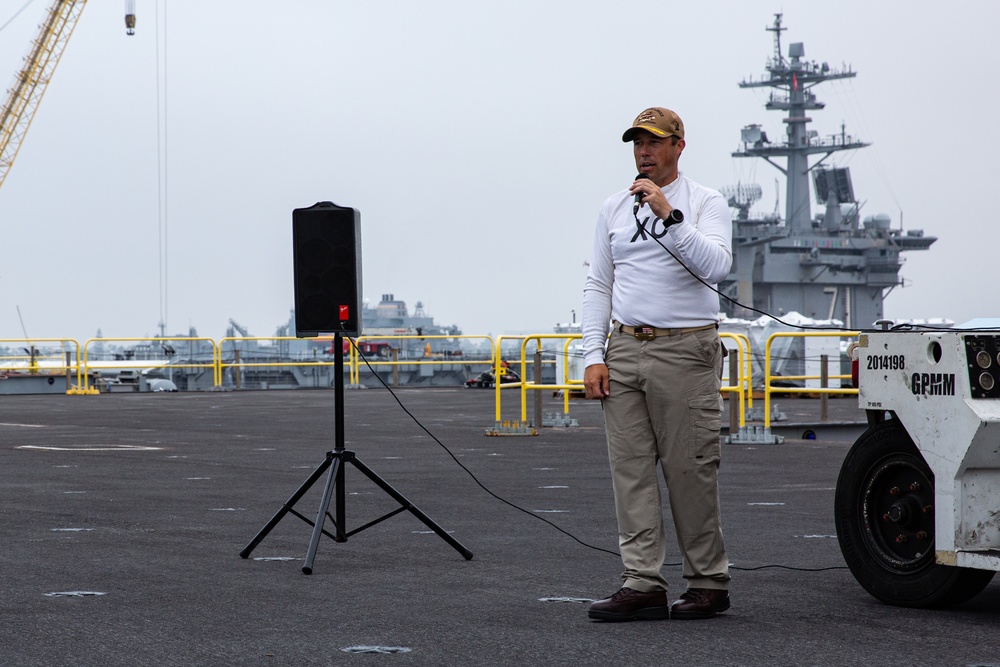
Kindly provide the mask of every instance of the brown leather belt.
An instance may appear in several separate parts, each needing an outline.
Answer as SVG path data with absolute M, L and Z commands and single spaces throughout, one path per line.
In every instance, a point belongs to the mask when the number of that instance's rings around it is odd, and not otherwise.
M 626 325 L 615 322 L 614 328 L 623 333 L 631 335 L 640 340 L 651 340 L 657 337 L 664 336 L 673 336 L 718 328 L 718 324 L 712 324 L 695 327 L 681 328 L 658 328 L 640 325 L 641 326 L 634 326 Z

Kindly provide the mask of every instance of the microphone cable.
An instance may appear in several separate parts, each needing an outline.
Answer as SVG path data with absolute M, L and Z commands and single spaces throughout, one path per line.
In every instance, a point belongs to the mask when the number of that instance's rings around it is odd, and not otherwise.
M 618 552 L 613 551 L 589 544 L 552 522 L 506 499 L 495 493 L 480 481 L 475 474 L 458 459 L 451 450 L 420 421 L 403 403 L 393 390 L 378 374 L 358 347 L 352 338 L 347 338 L 359 356 L 378 381 L 389 393 L 407 416 L 438 445 L 442 448 L 461 469 L 466 472 L 477 485 L 490 496 L 514 509 L 524 513 L 547 524 L 585 547 L 620 557 Z
M 841 331 L 854 331 L 843 327 L 798 325 L 787 322 L 772 314 L 754 307 L 745 305 L 721 291 L 711 284 L 707 282 L 695 273 L 662 242 L 659 237 L 646 230 L 645 224 L 639 220 L 637 209 L 633 214 L 637 227 L 644 236 L 648 234 L 662 249 L 693 277 L 703 285 L 734 305 L 770 318 L 788 327 L 806 330 Z

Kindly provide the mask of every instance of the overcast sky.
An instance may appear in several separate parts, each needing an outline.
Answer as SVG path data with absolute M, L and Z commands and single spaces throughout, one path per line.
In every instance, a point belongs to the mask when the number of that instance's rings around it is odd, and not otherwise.
M 549 330 L 578 316 L 597 209 L 607 196 L 631 183 L 636 168 L 620 134 L 643 107 L 671 106 L 686 121 L 687 145 L 680 167 L 691 178 L 715 189 L 736 182 L 758 182 L 765 193 L 755 212 L 775 210 L 777 170 L 761 160 L 733 159 L 743 125 L 759 122 L 772 138 L 783 136 L 782 113 L 764 111 L 767 89 L 739 89 L 739 80 L 760 77 L 773 50 L 772 13 L 784 12 L 783 44 L 804 42 L 806 59 L 855 68 L 857 78 L 823 84 L 813 90 L 827 108 L 809 113 L 820 136 L 847 131 L 873 146 L 837 155 L 832 164 L 850 166 L 863 217 L 881 212 L 940 239 L 929 251 L 906 253 L 905 284 L 886 297 L 886 315 L 895 318 L 946 317 L 957 321 L 997 315 L 994 165 L 1000 156 L 998 2 L 908 0 L 631 2 L 620 0 L 384 1 L 286 0 L 137 0 L 137 34 L 126 37 L 122 0 L 90 0 L 1 190 L 0 338 L 20 338 L 23 324 L 30 337 L 154 336 L 165 314 L 167 333 L 222 338 L 230 318 L 263 337 L 287 321 L 293 301 L 291 211 L 326 199 L 361 210 L 365 299 L 374 302 L 387 292 L 470 334 Z M 10 85 L 51 2 L 34 0 L 0 34 L 0 81 Z M 0 0 L 0 26 L 24 6 L 26 0 Z

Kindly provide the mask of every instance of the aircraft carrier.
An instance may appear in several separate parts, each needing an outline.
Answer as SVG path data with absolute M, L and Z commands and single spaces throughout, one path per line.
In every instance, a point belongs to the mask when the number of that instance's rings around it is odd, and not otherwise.
M 807 59 L 803 42 L 789 43 L 786 54 L 782 47 L 782 14 L 777 13 L 767 31 L 773 33 L 773 54 L 767 59 L 765 74 L 738 82 L 740 89 L 771 89 L 764 109 L 783 113 L 784 131 L 770 133 L 761 123 L 743 126 L 738 149 L 732 153 L 732 158 L 764 160 L 784 178 L 785 213 L 752 214 L 751 209 L 764 193 L 758 183 L 739 183 L 719 188 L 734 212 L 732 235 L 733 265 L 729 276 L 720 285 L 721 331 L 749 337 L 754 378 L 764 378 L 765 344 L 771 334 L 817 327 L 847 331 L 873 327 L 884 318 L 884 298 L 903 282 L 900 272 L 906 251 L 927 250 L 937 239 L 916 228 L 905 230 L 886 213 L 862 214 L 864 202 L 856 197 L 849 167 L 832 165 L 834 156 L 867 148 L 870 144 L 847 132 L 846 125 L 825 136 L 810 127 L 813 113 L 826 108 L 815 92 L 819 84 L 856 77 L 855 70 Z M 819 360 L 825 355 L 830 361 L 830 375 L 850 375 L 847 341 L 831 338 L 776 338 L 770 361 L 771 375 L 791 377 L 818 373 Z M 946 328 L 954 323 L 939 317 L 912 322 Z M 800 381 L 790 380 L 786 384 L 801 385 Z M 812 211 L 813 200 L 819 209 Z
M 808 318 L 839 321 L 846 329 L 871 327 L 883 317 L 883 298 L 903 281 L 899 274 L 905 252 L 927 249 L 937 240 L 918 229 L 904 230 L 885 212 L 862 217 L 862 202 L 856 198 L 848 166 L 830 166 L 827 159 L 842 152 L 860 150 L 870 145 L 841 129 L 824 137 L 809 127 L 813 119 L 807 114 L 825 109 L 814 90 L 822 83 L 856 77 L 856 72 L 848 67 L 837 69 L 824 62 L 807 60 L 803 42 L 790 43 L 786 55 L 782 51 L 782 14 L 775 14 L 773 25 L 766 29 L 774 35 L 774 51 L 767 61 L 764 76 L 739 82 L 740 89 L 771 88 L 765 109 L 785 113 L 783 138 L 769 137 L 764 127 L 755 123 L 742 128 L 739 148 L 731 156 L 763 160 L 778 170 L 785 180 L 785 217 L 776 214 L 752 216 L 749 208 L 763 196 L 759 184 L 734 184 L 721 189 L 733 210 L 733 270 L 719 288 L 733 301 L 723 299 L 724 313 L 733 318 L 754 318 L 763 312 L 779 316 L 794 312 Z M 810 181 L 819 211 L 811 214 Z

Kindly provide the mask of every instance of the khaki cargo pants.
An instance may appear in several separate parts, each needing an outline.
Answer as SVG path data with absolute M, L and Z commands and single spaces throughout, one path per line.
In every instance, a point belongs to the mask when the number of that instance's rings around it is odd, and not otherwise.
M 612 331 L 606 356 L 610 379 L 610 394 L 604 401 L 608 444 L 619 530 L 620 549 L 625 567 L 622 584 L 638 591 L 666 590 L 668 584 L 660 572 L 666 553 L 660 489 L 656 467 L 658 460 L 665 479 L 678 544 L 683 560 L 683 575 L 689 587 L 726 589 L 730 579 L 721 526 L 717 478 L 720 459 L 720 434 L 721 404 L 719 371 L 723 355 L 717 330 L 713 328 L 640 341 L 630 334 Z

